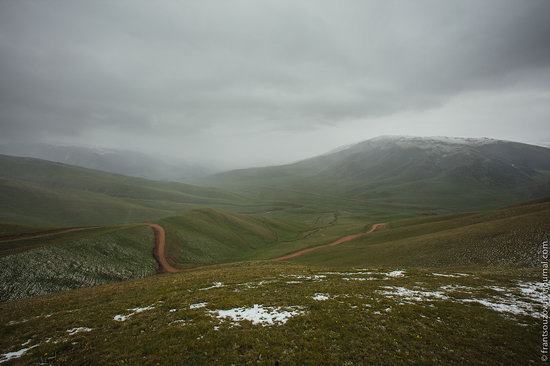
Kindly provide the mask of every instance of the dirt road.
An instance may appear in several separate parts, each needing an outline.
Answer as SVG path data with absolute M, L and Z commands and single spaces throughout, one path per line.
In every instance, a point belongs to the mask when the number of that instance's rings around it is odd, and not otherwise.
M 383 228 L 386 224 L 383 223 L 373 224 L 369 231 L 362 233 L 354 234 L 342 237 L 330 243 L 323 245 L 302 249 L 298 251 L 276 258 L 274 260 L 282 261 L 291 259 L 302 256 L 309 253 L 316 251 L 320 249 L 329 247 L 334 246 L 345 243 L 350 241 L 367 235 Z
M 169 264 L 166 258 L 166 239 L 165 231 L 163 227 L 157 224 L 146 224 L 153 230 L 155 235 L 155 239 L 154 256 L 158 263 L 160 268 L 161 272 L 172 273 L 179 272 L 176 268 Z
M 166 258 L 166 237 L 164 228 L 157 224 L 144 223 L 152 229 L 155 235 L 154 256 L 159 265 L 161 272 L 167 272 L 172 273 L 179 271 L 169 263 Z M 7 242 L 20 241 L 53 236 L 68 233 L 94 229 L 100 228 L 100 226 L 91 226 L 89 227 L 79 227 L 64 229 L 57 229 L 40 232 L 17 234 L 0 237 L 0 242 Z

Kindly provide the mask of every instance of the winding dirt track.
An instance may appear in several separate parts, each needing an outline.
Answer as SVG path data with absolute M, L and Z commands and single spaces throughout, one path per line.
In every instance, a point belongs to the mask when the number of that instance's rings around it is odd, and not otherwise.
M 152 224 L 148 223 L 147 225 L 154 231 L 155 237 L 155 245 L 153 253 L 155 258 L 158 263 L 161 272 L 170 273 L 174 273 L 179 271 L 174 267 L 167 261 L 166 254 L 166 239 L 165 231 L 163 227 L 157 224 Z
M 275 260 L 282 261 L 291 259 L 299 257 L 312 252 L 316 251 L 320 249 L 334 246 L 345 243 L 379 230 L 385 227 L 386 223 L 379 223 L 373 225 L 369 231 L 362 233 L 354 234 L 345 236 L 327 244 L 308 248 L 302 249 L 298 251 L 279 257 L 275 258 Z
M 144 225 L 149 226 L 153 231 L 155 235 L 155 241 L 153 254 L 159 266 L 160 272 L 171 273 L 178 272 L 178 270 L 169 263 L 166 257 L 166 237 L 164 228 L 157 224 L 145 223 Z M 78 227 L 72 228 L 31 233 L 15 235 L 11 235 L 0 237 L 0 242 L 9 242 L 33 239 L 53 236 L 66 233 L 75 232 L 99 228 L 101 226 L 91 226 L 89 227 Z

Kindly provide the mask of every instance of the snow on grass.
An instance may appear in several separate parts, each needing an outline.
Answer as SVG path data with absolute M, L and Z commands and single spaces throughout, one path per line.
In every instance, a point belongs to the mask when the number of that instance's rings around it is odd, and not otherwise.
M 213 282 L 212 286 L 207 287 L 199 289 L 200 291 L 204 291 L 217 288 L 221 288 L 225 286 L 224 285 L 222 282 Z
M 549 304 L 550 300 L 548 296 L 549 289 L 546 287 L 544 282 L 528 282 L 518 281 L 518 288 L 522 296 L 525 297 L 534 302 L 542 305 Z
M 286 281 L 286 284 L 300 284 L 303 282 L 299 281 Z
M 440 289 L 445 291 L 454 292 L 460 291 L 461 292 L 469 292 L 473 290 L 475 290 L 475 288 L 469 286 L 457 285 L 443 285 L 445 286 L 441 286 Z
M 357 271 L 355 272 L 321 272 L 321 274 L 326 275 L 332 275 L 347 276 L 364 275 L 368 275 L 377 274 L 376 272 L 366 271 Z
M 330 296 L 328 294 L 324 293 L 315 293 L 315 294 L 312 298 L 317 301 L 324 301 L 329 300 Z
M 400 298 L 405 301 L 412 302 L 431 301 L 435 299 L 440 300 L 446 300 L 450 298 L 440 291 L 413 290 L 402 287 L 384 286 L 385 291 L 377 291 L 386 297 L 395 298 Z
M 74 335 L 78 333 L 85 332 L 91 332 L 92 330 L 92 328 L 84 327 L 77 327 L 70 329 L 66 331 L 70 337 L 71 336 Z
M 189 307 L 189 309 L 198 309 L 206 307 L 206 305 L 209 303 L 205 302 L 203 302 L 201 303 L 191 304 Z
M 209 311 L 210 314 L 220 319 L 228 319 L 234 322 L 238 322 L 246 320 L 252 322 L 252 324 L 266 326 L 285 324 L 290 318 L 303 314 L 304 312 L 303 308 L 295 306 L 293 307 L 287 307 L 286 310 L 280 307 L 266 307 L 256 304 L 252 307 L 246 308 L 235 308 L 227 310 L 217 310 Z
M 177 319 L 179 320 L 175 320 L 169 323 L 169 325 L 179 324 L 181 325 L 185 325 L 189 323 L 189 321 L 181 319 Z
M 29 347 L 20 349 L 20 350 L 14 352 L 10 352 L 3 354 L 0 355 L 0 363 L 4 363 L 9 361 L 15 359 L 22 357 L 25 353 L 34 348 L 38 346 L 39 344 Z
M 241 286 L 246 288 L 248 289 L 252 289 L 260 287 L 264 285 L 273 283 L 278 282 L 275 280 L 260 280 L 262 281 L 254 282 L 248 282 L 239 284 L 236 286 Z
M 471 299 L 463 299 L 459 302 L 468 303 L 478 303 L 495 311 L 499 312 L 508 313 L 516 315 L 528 315 L 536 317 L 538 313 L 528 304 L 521 301 L 510 301 L 510 299 L 498 298 L 500 299 L 484 299 L 475 298 Z
M 433 276 L 440 277 L 457 278 L 465 277 L 470 275 L 460 273 L 450 274 L 432 273 Z
M 392 271 L 384 274 L 387 275 L 385 276 L 395 278 L 404 277 L 405 271 L 403 270 L 394 270 L 396 271 Z
M 125 321 L 129 319 L 131 317 L 139 313 L 150 310 L 154 309 L 155 307 L 151 305 L 151 306 L 144 307 L 140 307 L 128 309 L 132 313 L 125 315 L 115 315 L 113 319 L 113 320 L 118 321 Z
M 318 275 L 296 275 L 293 274 L 289 275 L 282 275 L 283 277 L 287 277 L 294 278 L 298 280 L 306 280 L 317 281 L 321 281 L 325 280 L 327 276 L 322 274 Z
M 489 299 L 483 298 L 461 299 L 460 302 L 467 303 L 478 303 L 497 312 L 506 313 L 516 315 L 523 315 L 538 318 L 542 316 L 542 310 L 545 304 L 548 303 L 548 293 L 544 288 L 544 283 L 540 282 L 526 282 L 518 281 L 518 287 L 510 288 L 506 288 L 491 286 L 485 288 L 500 292 L 499 296 L 495 296 Z
M 377 278 L 371 277 L 343 277 L 342 279 L 346 281 L 363 281 L 378 280 Z

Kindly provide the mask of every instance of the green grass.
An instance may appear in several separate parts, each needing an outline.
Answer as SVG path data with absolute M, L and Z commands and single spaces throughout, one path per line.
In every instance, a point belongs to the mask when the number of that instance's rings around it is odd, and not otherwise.
M 258 203 L 244 197 L 217 189 L 199 187 L 186 184 L 155 181 L 113 174 L 35 159 L 11 157 L 0 155 L 0 221 L 36 226 L 106 225 L 157 219 L 183 212 L 198 205 L 205 205 L 217 207 L 232 207 L 236 210 L 254 209 Z
M 496 266 L 535 267 L 539 265 L 542 242 L 548 239 L 548 222 L 550 222 L 550 204 L 547 200 L 542 202 L 486 212 L 403 220 L 391 223 L 387 229 L 373 233 L 365 237 L 334 247 L 323 249 L 295 259 L 296 262 L 311 264 L 357 266 L 388 265 L 444 267 L 451 266 L 468 266 L 479 267 Z
M 260 250 L 276 246 L 281 242 L 295 238 L 303 231 L 313 228 L 314 225 L 287 220 L 256 215 L 237 214 L 213 209 L 194 209 L 181 216 L 164 219 L 159 222 L 165 229 L 167 233 L 168 256 L 182 267 L 244 260 L 253 258 L 255 253 Z
M 188 270 L 180 273 L 0 304 L 0 352 L 6 353 L 37 345 L 15 363 L 24 365 L 42 362 L 52 364 L 256 364 L 265 365 L 308 364 L 323 365 L 388 364 L 511 365 L 526 364 L 539 361 L 540 325 L 537 319 L 527 314 L 512 314 L 493 310 L 475 301 L 477 299 L 501 303 L 509 302 L 539 311 L 541 305 L 523 297 L 517 281 L 537 281 L 537 273 L 526 271 L 469 272 L 467 276 L 448 278 L 433 275 L 430 269 L 408 270 L 403 277 L 388 277 L 385 273 L 396 268 L 381 268 L 366 274 L 348 269 L 341 273 L 325 274 L 339 269 L 267 263 L 243 263 Z M 286 324 L 264 326 L 246 321 L 233 321 L 212 316 L 211 311 L 254 306 L 254 304 L 285 309 L 300 309 L 301 313 L 289 319 Z M 437 291 L 445 294 L 445 299 L 425 297 L 416 301 L 383 293 L 398 287 L 424 292 Z M 133 307 L 152 307 L 121 322 L 112 319 L 117 315 L 128 315 Z M 68 335 L 67 330 L 86 326 L 91 331 Z M 327 294 L 329 300 L 317 301 L 312 298 L 317 293 Z M 223 282 L 223 287 L 202 290 L 217 281 Z M 450 285 L 466 286 L 467 290 L 442 289 Z M 190 304 L 206 303 L 204 308 L 190 309 Z M 512 298 L 493 289 L 503 287 Z M 372 278 L 365 281 L 344 279 Z

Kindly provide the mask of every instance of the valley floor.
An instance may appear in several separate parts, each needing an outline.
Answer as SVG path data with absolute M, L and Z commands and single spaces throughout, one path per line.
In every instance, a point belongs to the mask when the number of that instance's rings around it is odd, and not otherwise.
M 546 298 L 539 273 L 534 270 L 474 270 L 462 268 L 446 269 L 358 268 L 350 269 L 314 267 L 268 262 L 251 262 L 237 264 L 212 266 L 142 279 L 0 304 L 0 363 L 10 360 L 15 364 L 245 364 L 341 364 L 352 365 L 375 364 L 433 364 L 480 365 L 537 363 L 540 359 L 541 314 Z

